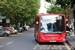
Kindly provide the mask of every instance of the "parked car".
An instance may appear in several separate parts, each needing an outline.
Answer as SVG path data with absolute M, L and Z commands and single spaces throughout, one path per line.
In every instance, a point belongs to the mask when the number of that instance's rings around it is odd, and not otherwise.
M 20 32 L 23 32 L 23 28 L 21 26 L 19 29 Z
M 14 30 L 15 34 L 17 34 L 17 30 L 15 28 Z
M 0 36 L 4 36 L 5 37 L 10 35 L 11 34 L 10 31 L 9 31 L 6 29 L 0 29 Z
M 17 32 L 22 32 L 23 30 L 23 28 L 21 27 L 16 27 L 15 30 L 19 31 Z
M 12 33 L 10 34 L 13 34 L 13 30 L 9 27 L 3 27 L 3 29 L 6 29 Z
M 27 30 L 26 27 L 22 27 L 24 32 L 25 31 Z
M 26 30 L 30 29 L 30 27 L 29 26 L 25 26 Z
M 30 26 L 26 26 L 28 27 L 29 30 L 30 28 Z
M 13 34 L 17 34 L 17 30 L 15 29 L 13 28 L 15 27 L 10 27 L 10 29 Z

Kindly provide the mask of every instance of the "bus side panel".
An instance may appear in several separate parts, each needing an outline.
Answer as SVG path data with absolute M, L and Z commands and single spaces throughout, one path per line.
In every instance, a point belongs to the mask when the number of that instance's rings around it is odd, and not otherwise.
M 39 27 L 36 29 L 37 24 L 36 26 L 37 19 L 40 19 L 38 18 L 37 17 L 35 24 L 34 35 L 35 38 L 38 42 L 39 40 Z M 38 30 L 37 31 L 37 29 L 38 29 Z
M 38 34 L 39 32 L 35 30 L 35 27 L 34 29 L 34 36 L 37 41 L 38 39 Z
M 65 21 L 65 33 L 66 33 L 66 15 L 64 15 Z M 65 38 L 66 40 L 66 37 Z M 65 34 L 65 35 L 66 35 L 66 34 Z
M 35 26 L 34 28 L 34 36 L 36 40 L 36 35 Z

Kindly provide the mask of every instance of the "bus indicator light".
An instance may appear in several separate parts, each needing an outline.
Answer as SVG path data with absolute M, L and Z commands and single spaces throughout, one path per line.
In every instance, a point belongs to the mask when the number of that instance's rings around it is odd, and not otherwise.
M 66 41 L 66 39 L 63 40 Z

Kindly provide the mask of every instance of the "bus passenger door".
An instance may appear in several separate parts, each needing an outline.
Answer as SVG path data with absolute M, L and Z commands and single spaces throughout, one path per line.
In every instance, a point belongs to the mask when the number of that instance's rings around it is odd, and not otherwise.
M 39 20 L 38 18 L 35 22 L 35 39 L 38 40 L 39 39 L 38 35 L 39 37 Z

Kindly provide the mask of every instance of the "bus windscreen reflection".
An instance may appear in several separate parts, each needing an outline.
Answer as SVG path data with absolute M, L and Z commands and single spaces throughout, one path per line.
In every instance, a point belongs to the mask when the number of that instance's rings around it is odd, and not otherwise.
M 41 16 L 41 31 L 39 32 L 44 33 L 64 33 L 65 31 L 65 23 L 64 16 L 58 15 L 45 15 Z

